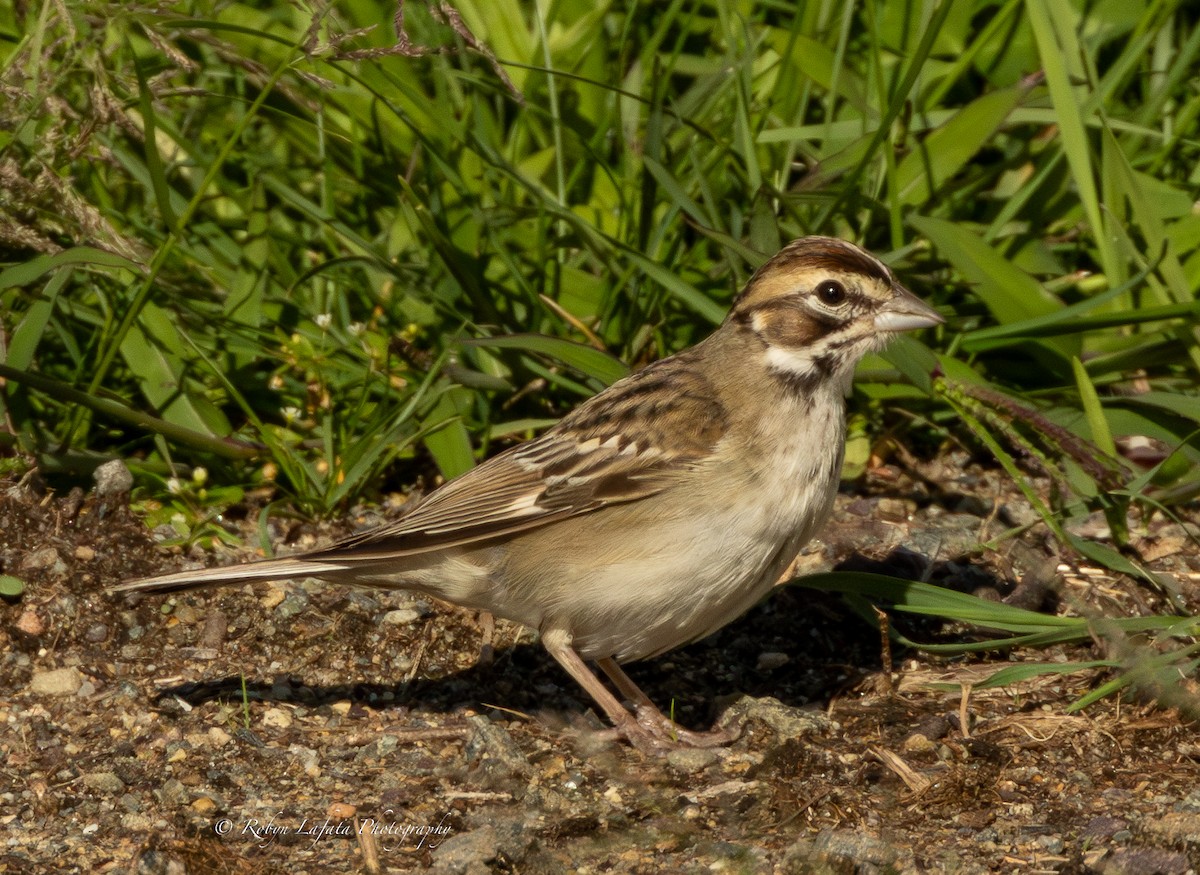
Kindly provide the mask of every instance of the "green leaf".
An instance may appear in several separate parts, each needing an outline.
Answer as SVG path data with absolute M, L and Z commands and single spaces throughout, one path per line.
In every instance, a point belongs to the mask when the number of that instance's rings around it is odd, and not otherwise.
M 993 136 L 1029 90 L 1023 86 L 1015 86 L 982 96 L 955 113 L 950 120 L 920 141 L 898 166 L 895 178 L 895 187 L 901 202 L 907 205 L 921 205 L 961 170 Z
M 465 345 L 496 348 L 514 349 L 547 356 L 563 363 L 607 386 L 628 374 L 628 367 L 607 352 L 577 342 L 545 335 L 525 334 L 514 334 L 502 336 L 470 339 L 461 342 Z
M 1118 667 L 1120 663 L 1110 660 L 1087 660 L 1062 663 L 1024 663 L 1008 666 L 990 675 L 986 679 L 972 684 L 973 689 L 982 689 L 1005 686 L 1043 677 L 1070 674 L 1097 669 Z
M 442 392 L 437 402 L 425 419 L 422 428 L 426 433 L 423 441 L 444 477 L 449 481 L 475 466 L 475 458 L 469 434 L 463 420 L 470 407 L 472 393 L 458 386 L 451 386 Z
M 0 291 L 10 288 L 31 285 L 46 274 L 66 266 L 79 266 L 92 265 L 100 267 L 121 268 L 136 272 L 140 271 L 141 267 L 133 261 L 112 253 L 90 247 L 79 246 L 67 249 L 50 256 L 39 256 L 0 271 Z
M 1081 403 L 1090 428 L 1091 439 L 1098 449 L 1109 457 L 1114 458 L 1117 454 L 1115 443 L 1111 434 L 1096 390 L 1079 359 L 1072 356 L 1072 366 Z
M 7 575 L 0 575 L 0 597 L 12 599 L 20 597 L 24 591 L 25 585 L 23 581 L 15 576 Z

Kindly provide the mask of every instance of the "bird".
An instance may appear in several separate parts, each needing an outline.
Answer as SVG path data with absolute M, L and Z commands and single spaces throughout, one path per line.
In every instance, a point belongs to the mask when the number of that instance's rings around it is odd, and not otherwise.
M 734 737 L 728 730 L 689 731 L 663 714 L 620 666 L 700 640 L 739 617 L 765 597 L 831 514 L 844 456 L 846 399 L 858 361 L 901 332 L 937 326 L 944 317 L 904 287 L 884 262 L 849 241 L 810 235 L 788 243 L 753 273 L 719 326 L 699 343 L 626 376 L 579 405 L 541 435 L 507 449 L 407 505 L 396 520 L 309 552 L 224 567 L 183 571 L 119 583 L 112 589 L 125 593 L 164 593 L 257 581 L 308 578 L 363 587 L 409 590 L 536 629 L 545 648 L 607 716 L 617 735 L 642 752 L 659 753 L 681 746 L 726 744 Z M 588 663 L 594 663 L 613 685 L 607 687 Z

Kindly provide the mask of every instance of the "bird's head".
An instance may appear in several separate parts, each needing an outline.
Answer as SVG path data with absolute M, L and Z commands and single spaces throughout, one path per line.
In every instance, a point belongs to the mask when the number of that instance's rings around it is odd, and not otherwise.
M 943 323 L 942 316 L 902 286 L 884 263 L 859 247 L 836 238 L 809 236 L 792 241 L 759 269 L 738 296 L 726 320 L 753 333 L 761 342 L 769 370 L 801 391 L 811 391 L 826 380 L 845 385 L 859 360 L 867 353 L 881 348 L 893 334 Z

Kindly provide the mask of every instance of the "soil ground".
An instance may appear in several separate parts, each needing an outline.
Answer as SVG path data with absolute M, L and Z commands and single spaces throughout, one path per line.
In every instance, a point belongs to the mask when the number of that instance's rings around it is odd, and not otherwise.
M 1066 710 L 1077 697 L 1113 676 L 1102 669 L 1045 677 L 999 689 L 970 686 L 1008 664 L 1113 658 L 1114 642 L 948 659 L 882 646 L 880 632 L 839 598 L 790 585 L 706 641 L 629 668 L 633 678 L 684 726 L 742 725 L 741 737 L 725 748 L 646 756 L 610 738 L 583 694 L 524 630 L 426 599 L 305 583 L 187 593 L 171 600 L 112 596 L 104 588 L 124 578 L 236 558 L 164 548 L 129 510 L 126 497 L 47 493 L 30 480 L 0 483 L 0 570 L 27 582 L 23 596 L 0 604 L 0 871 L 185 873 L 454 872 L 926 872 L 1185 873 L 1200 870 L 1200 755 L 1194 674 L 1160 688 L 1160 699 L 1111 696 L 1077 714 Z M 1126 616 L 1167 612 L 1164 594 L 1056 552 L 1039 524 L 985 552 L 978 544 L 1030 519 L 1019 492 L 998 472 L 960 455 L 912 468 L 882 464 L 839 500 L 835 519 L 801 559 L 801 570 L 870 567 L 1048 611 Z M 1200 614 L 1200 558 L 1187 534 L 1200 515 L 1193 506 L 1184 526 L 1159 517 L 1134 522 L 1136 556 L 1175 587 L 1177 609 Z M 283 552 L 311 547 L 382 517 L 366 509 L 339 526 L 271 524 Z M 918 640 L 958 640 L 973 633 L 893 616 L 892 622 Z M 1090 518 L 1077 531 L 1103 541 L 1104 524 Z M 229 523 L 257 544 L 249 514 Z

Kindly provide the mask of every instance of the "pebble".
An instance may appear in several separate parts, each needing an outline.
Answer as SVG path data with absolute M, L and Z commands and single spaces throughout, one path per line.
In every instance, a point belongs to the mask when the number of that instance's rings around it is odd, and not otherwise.
M 26 610 L 19 616 L 15 625 L 17 629 L 26 634 L 35 637 L 41 636 L 45 631 L 45 625 L 37 613 L 31 610 Z
M 694 773 L 699 772 L 714 764 L 720 759 L 720 755 L 714 750 L 703 748 L 689 748 L 685 747 L 669 751 L 666 757 L 667 764 L 675 770 L 686 773 Z
M 1200 845 L 1200 814 L 1189 812 L 1167 812 L 1156 818 L 1147 819 L 1143 826 L 1148 833 L 1161 837 L 1167 843 L 1173 845 Z
M 357 812 L 356 806 L 343 802 L 335 802 L 328 807 L 327 812 L 327 816 L 333 819 L 339 819 L 343 820 L 351 818 L 355 816 Z
M 888 497 L 878 499 L 876 506 L 876 514 L 878 518 L 896 521 L 907 521 L 915 508 L 915 503 L 907 500 Z
M 276 615 L 283 619 L 289 619 L 303 612 L 307 607 L 309 603 L 309 596 L 304 590 L 300 589 L 288 594 L 275 610 Z
M 791 660 L 787 653 L 772 651 L 760 653 L 757 658 L 756 666 L 759 671 L 770 671 L 781 667 L 785 665 Z
M 90 561 L 94 559 L 96 555 L 96 551 L 92 548 L 87 546 L 82 545 L 77 547 L 74 552 L 74 556 L 77 560 L 84 561 Z
M 153 826 L 151 819 L 145 815 L 136 813 L 125 814 L 121 819 L 122 830 L 131 833 L 143 833 L 150 832 Z
M 527 775 L 532 771 L 529 762 L 506 729 L 492 722 L 484 715 L 472 715 L 467 717 L 467 721 L 472 727 L 472 734 L 466 744 L 464 752 L 469 760 L 483 759 L 485 753 L 490 761 L 499 765 L 503 771 L 513 775 Z
M 417 621 L 421 616 L 419 612 L 411 608 L 402 608 L 389 611 L 382 617 L 382 623 L 390 625 L 406 625 Z
M 77 668 L 69 667 L 58 669 L 36 672 L 32 676 L 28 687 L 31 692 L 47 695 L 73 695 L 77 693 L 84 681 L 84 676 Z
M 783 739 L 795 738 L 830 727 L 830 719 L 818 710 L 796 708 L 785 705 L 777 699 L 772 697 L 755 698 L 748 696 L 742 696 L 730 706 L 721 716 L 719 724 L 723 726 L 738 718 L 761 721 L 770 727 Z
M 232 736 L 222 728 L 214 726 L 209 728 L 207 735 L 209 743 L 218 748 L 223 747 L 232 740 Z
M 281 708 L 268 708 L 264 714 L 262 720 L 264 726 L 277 729 L 287 729 L 291 727 L 293 723 L 293 719 L 292 715 L 288 710 Z
M 110 771 L 99 771 L 85 774 L 82 779 L 85 786 L 95 791 L 107 794 L 116 794 L 124 792 L 125 784 L 116 774 Z
M 902 750 L 907 753 L 930 753 L 936 750 L 936 746 L 928 737 L 923 734 L 918 732 L 907 737 L 903 743 Z
M 96 493 L 101 496 L 113 496 L 128 493 L 132 488 L 134 484 L 133 476 L 122 460 L 115 459 L 98 466 L 95 470 L 93 476 Z
M 288 595 L 283 585 L 276 583 L 272 583 L 269 588 L 259 600 L 265 609 L 269 610 L 273 609 L 282 603 Z
M 21 570 L 28 571 L 48 568 L 60 562 L 57 550 L 52 546 L 46 546 L 27 554 L 20 563 Z
M 87 627 L 84 633 L 84 639 L 90 643 L 103 643 L 109 638 L 109 630 L 106 624 L 102 623 L 93 623 Z
M 166 781 L 157 793 L 160 800 L 166 806 L 173 807 L 185 804 L 190 796 L 190 794 L 185 785 L 177 779 L 173 778 Z

